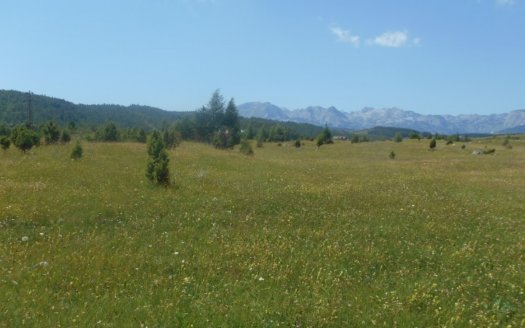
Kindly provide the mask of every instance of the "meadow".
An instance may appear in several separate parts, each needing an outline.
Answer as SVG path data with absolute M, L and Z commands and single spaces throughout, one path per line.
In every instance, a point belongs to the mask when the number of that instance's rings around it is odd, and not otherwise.
M 167 189 L 150 184 L 145 177 L 146 145 L 135 143 L 83 143 L 84 157 L 76 162 L 68 158 L 73 145 L 40 146 L 25 154 L 13 148 L 0 152 L 0 327 L 279 327 L 525 327 L 525 141 L 512 141 L 512 150 L 501 146 L 502 139 L 480 139 L 467 143 L 466 149 L 439 141 L 436 151 L 428 151 L 428 140 L 413 140 L 360 143 L 340 142 L 317 149 L 312 141 L 297 150 L 290 144 L 265 143 L 263 148 L 254 148 L 255 156 L 244 156 L 236 150 L 218 150 L 203 144 L 186 142 L 170 152 L 173 185 Z M 495 155 L 471 155 L 474 148 L 496 147 Z M 389 151 L 396 151 L 396 160 L 388 159 Z

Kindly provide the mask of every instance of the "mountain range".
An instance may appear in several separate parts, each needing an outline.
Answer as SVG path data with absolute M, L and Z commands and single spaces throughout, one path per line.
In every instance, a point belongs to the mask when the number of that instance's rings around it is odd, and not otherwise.
M 469 115 L 425 115 L 397 108 L 364 108 L 360 111 L 350 112 L 343 112 L 332 106 L 327 108 L 318 106 L 311 106 L 303 109 L 291 110 L 277 106 L 268 102 L 250 102 L 238 105 L 239 115 L 246 117 L 256 117 L 281 121 L 287 121 L 312 124 L 322 126 L 327 125 L 334 128 L 353 130 L 359 130 L 379 126 L 397 127 L 442 134 L 467 133 L 525 133 L 525 109 L 512 111 L 507 113 L 486 115 L 473 114 Z

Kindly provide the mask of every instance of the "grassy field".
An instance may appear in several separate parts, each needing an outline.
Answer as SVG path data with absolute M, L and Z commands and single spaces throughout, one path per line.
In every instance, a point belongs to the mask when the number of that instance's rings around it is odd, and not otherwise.
M 42 146 L 25 155 L 13 148 L 0 153 L 0 326 L 71 327 L 171 326 L 218 327 L 375 327 L 525 327 L 525 141 L 512 141 L 513 149 L 505 149 L 499 140 L 486 139 L 469 143 L 464 151 L 459 145 L 438 144 L 436 152 L 428 151 L 428 140 L 353 144 L 342 142 L 316 149 L 312 142 L 298 150 L 289 145 L 266 144 L 250 158 L 235 151 L 221 151 L 202 144 L 184 143 L 170 154 L 174 185 L 167 189 L 153 186 L 145 179 L 146 145 L 126 143 L 84 143 L 84 156 L 79 162 L 68 159 L 72 146 Z M 495 155 L 472 156 L 472 150 L 486 146 L 497 148 Z M 392 149 L 398 155 L 394 161 L 387 157 Z

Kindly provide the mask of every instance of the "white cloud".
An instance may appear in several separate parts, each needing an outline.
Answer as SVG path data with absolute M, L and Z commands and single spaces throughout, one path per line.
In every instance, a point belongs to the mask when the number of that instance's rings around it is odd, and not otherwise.
M 375 45 L 386 47 L 391 47 L 398 48 L 406 45 L 410 40 L 407 31 L 388 31 L 378 36 L 373 39 L 369 40 L 369 43 Z M 420 40 L 418 39 L 414 39 L 414 43 L 419 44 Z
M 512 5 L 516 4 L 517 1 L 515 0 L 496 0 L 496 4 L 500 6 L 512 6 Z
M 331 27 L 330 30 L 337 38 L 338 41 L 346 43 L 351 43 L 353 46 L 358 47 L 360 43 L 360 37 L 356 35 L 352 35 L 349 30 L 345 30 L 339 27 Z

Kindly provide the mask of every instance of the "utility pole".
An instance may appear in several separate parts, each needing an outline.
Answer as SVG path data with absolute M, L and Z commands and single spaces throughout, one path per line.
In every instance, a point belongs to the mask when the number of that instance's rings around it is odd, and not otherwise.
M 28 104 L 27 113 L 28 119 L 27 124 L 28 128 L 32 129 L 33 127 L 33 121 L 32 102 L 32 94 L 30 90 L 28 93 Z

